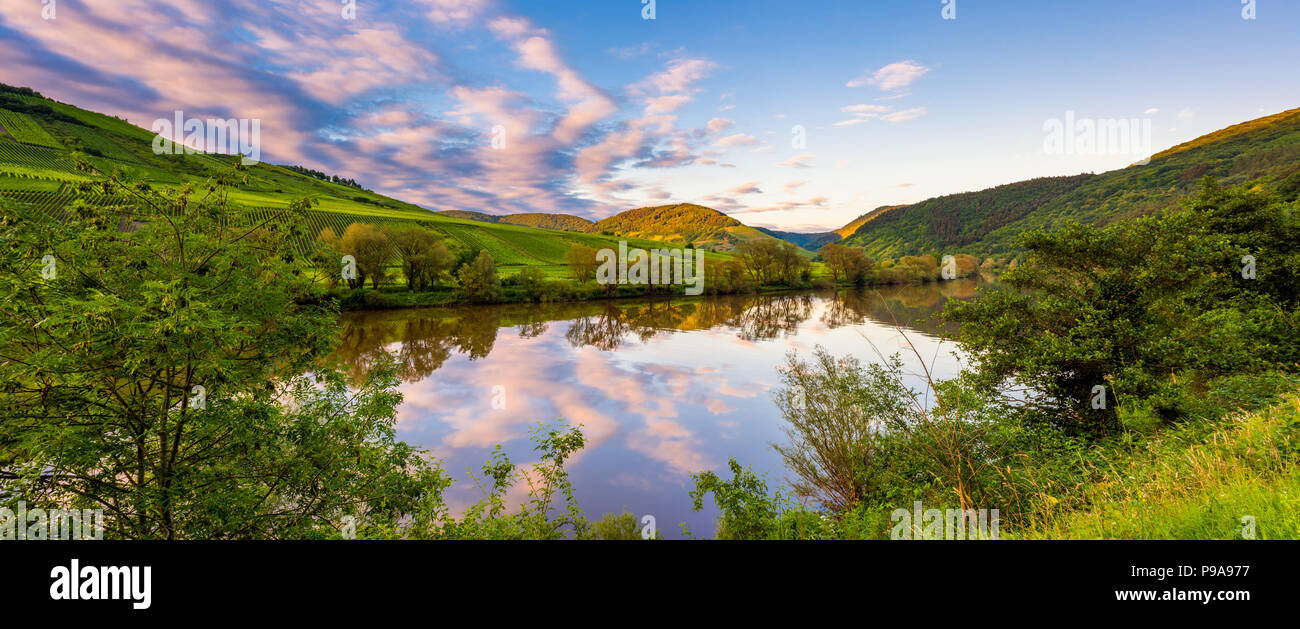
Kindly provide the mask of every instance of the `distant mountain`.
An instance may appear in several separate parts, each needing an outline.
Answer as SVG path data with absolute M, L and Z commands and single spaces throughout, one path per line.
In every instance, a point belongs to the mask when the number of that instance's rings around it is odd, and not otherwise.
M 481 212 L 468 210 L 442 210 L 433 213 L 452 218 L 492 223 L 498 223 L 502 217 Z
M 547 229 L 580 232 L 587 232 L 594 223 L 588 219 L 574 215 L 562 214 L 534 213 L 518 213 L 499 217 L 499 223 L 505 223 Z
M 812 251 L 816 251 L 826 244 L 842 239 L 836 232 L 823 232 L 811 233 L 789 232 L 759 227 L 760 231 L 770 236 L 783 240 Z
M 1101 224 L 1161 211 L 1196 191 L 1203 176 L 1212 175 L 1226 186 L 1251 181 L 1280 191 L 1288 200 L 1300 196 L 1300 109 L 1296 109 L 1229 127 L 1155 154 L 1150 162 L 1100 174 L 1042 178 L 999 186 L 990 189 L 935 198 L 905 206 L 878 210 L 845 239 L 844 244 L 864 247 L 872 257 L 891 257 L 929 253 L 968 253 L 986 257 L 1015 255 L 1015 238 L 1025 230 L 1056 227 L 1068 220 Z
M 580 232 L 587 232 L 594 222 L 578 216 L 565 214 L 533 213 L 523 213 L 504 215 L 494 215 L 476 211 L 466 210 L 447 210 L 434 213 L 453 218 L 500 224 L 511 224 L 545 229 Z

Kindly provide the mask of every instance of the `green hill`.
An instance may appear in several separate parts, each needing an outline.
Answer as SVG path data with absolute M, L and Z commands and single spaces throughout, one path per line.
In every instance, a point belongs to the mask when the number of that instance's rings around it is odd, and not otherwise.
M 1150 162 L 1100 174 L 1042 178 L 999 186 L 988 190 L 944 196 L 905 206 L 878 211 L 845 240 L 845 244 L 865 247 L 872 256 L 891 257 L 929 253 L 968 253 L 981 256 L 1014 255 L 1016 236 L 1027 229 L 1055 228 L 1069 220 L 1101 224 L 1160 211 L 1194 191 L 1203 176 L 1211 175 L 1230 185 L 1253 180 L 1278 190 L 1289 200 L 1300 196 L 1300 109 L 1296 109 L 1226 128 L 1154 155 Z
M 594 223 L 586 218 L 573 215 L 563 214 L 533 213 L 518 213 L 500 217 L 499 222 L 503 223 L 555 230 L 581 232 L 587 232 Z
M 741 242 L 772 237 L 758 229 L 745 225 L 739 221 L 717 210 L 693 204 L 677 204 L 631 209 L 601 220 L 588 228 L 590 232 L 623 237 L 641 238 L 677 244 L 694 243 L 697 247 L 728 251 Z
M 236 158 L 212 154 L 156 155 L 153 150 L 154 133 L 126 121 L 49 99 L 30 89 L 0 84 L 0 195 L 0 199 L 56 215 L 75 200 L 86 196 L 76 192 L 73 185 L 92 178 L 75 170 L 71 153 L 80 152 L 99 172 L 123 171 L 127 177 L 167 189 L 212 177 Z M 437 213 L 360 187 L 350 178 L 299 167 L 261 163 L 248 167 L 248 182 L 230 194 L 231 201 L 258 216 L 302 198 L 311 198 L 316 205 L 308 214 L 303 250 L 311 246 L 311 239 L 327 226 L 340 234 L 350 223 L 393 224 L 418 223 L 463 243 L 473 250 L 487 249 L 501 266 L 564 266 L 564 255 L 574 243 L 596 248 L 616 248 L 620 239 L 634 247 L 649 248 L 657 243 L 627 236 L 613 237 L 584 232 L 591 222 L 576 216 L 529 214 L 498 217 L 483 213 L 463 211 Z M 96 197 L 95 203 L 113 204 L 127 201 Z

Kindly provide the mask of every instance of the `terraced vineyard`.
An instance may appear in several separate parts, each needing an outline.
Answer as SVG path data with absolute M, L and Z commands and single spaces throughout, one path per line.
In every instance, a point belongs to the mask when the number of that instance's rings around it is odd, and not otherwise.
M 67 153 L 45 148 L 20 144 L 6 140 L 0 140 L 0 173 L 30 171 L 36 173 L 47 171 L 52 173 L 71 174 L 76 175 L 73 163 Z
M 19 142 L 58 149 L 64 147 L 38 124 L 25 114 L 0 109 L 0 124 L 8 133 L 12 137 Z

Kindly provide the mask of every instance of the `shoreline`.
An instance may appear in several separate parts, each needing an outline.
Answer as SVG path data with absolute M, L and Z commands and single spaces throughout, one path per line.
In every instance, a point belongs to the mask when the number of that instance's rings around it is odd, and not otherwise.
M 483 302 L 467 300 L 457 295 L 457 289 L 413 293 L 408 291 L 365 288 L 347 291 L 331 290 L 327 297 L 339 299 L 340 313 L 430 308 L 532 304 L 554 304 L 600 302 L 616 302 L 639 299 L 665 299 L 699 298 L 719 296 L 777 294 L 806 291 L 836 291 L 890 287 L 920 286 L 930 284 L 940 284 L 965 280 L 995 281 L 978 273 L 972 275 L 960 276 L 950 280 L 940 279 L 911 282 L 869 283 L 861 285 L 841 283 L 818 287 L 815 283 L 792 287 L 762 287 L 750 290 L 723 292 L 704 292 L 698 296 L 676 291 L 652 291 L 637 287 L 607 295 L 594 295 L 589 298 L 550 299 L 538 300 L 517 287 L 502 287 L 505 292 L 503 299 Z M 449 297 L 441 300 L 404 301 L 402 297 Z M 379 295 L 383 300 L 367 303 L 368 295 Z M 584 287 L 574 286 L 578 290 Z

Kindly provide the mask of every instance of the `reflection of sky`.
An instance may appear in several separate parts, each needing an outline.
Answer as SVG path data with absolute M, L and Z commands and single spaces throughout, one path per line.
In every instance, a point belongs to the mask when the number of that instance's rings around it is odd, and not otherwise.
M 491 354 L 475 361 L 456 353 L 428 378 L 401 386 L 406 399 L 399 412 L 399 438 L 432 451 L 458 480 L 447 498 L 456 512 L 482 496 L 467 479 L 466 468 L 477 471 L 498 442 L 517 464 L 537 461 L 527 434 L 532 425 L 562 417 L 582 427 L 589 444 L 568 465 L 580 505 L 590 518 L 626 509 L 639 517 L 652 513 L 665 536 L 677 537 L 684 521 L 695 535 L 712 536 L 714 512 L 710 502 L 703 513 L 690 512 L 689 474 L 707 469 L 723 472 L 729 456 L 767 476 L 770 485 L 780 484 L 785 476 L 779 455 L 769 445 L 784 440 L 783 421 L 771 398 L 788 350 L 807 354 L 818 344 L 838 355 L 852 354 L 869 363 L 877 356 L 872 343 L 884 354 L 900 353 L 909 372 L 918 372 L 918 362 L 896 330 L 873 323 L 831 329 L 820 320 L 828 302 L 816 298 L 812 314 L 791 333 L 757 341 L 741 340 L 732 327 L 698 331 L 664 331 L 643 343 L 631 335 L 613 351 L 573 347 L 564 335 L 571 322 L 553 321 L 541 335 L 523 339 L 516 328 L 501 328 Z M 919 332 L 907 332 L 928 364 L 934 357 L 938 379 L 953 376 L 957 367 L 947 344 L 936 355 L 937 339 Z M 495 386 L 504 386 L 505 409 L 494 408 Z M 523 501 L 523 491 L 511 496 L 511 505 Z

